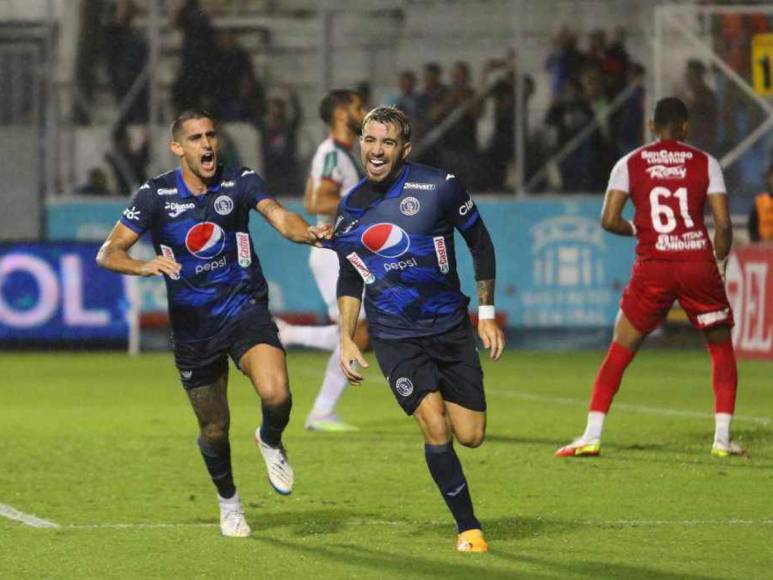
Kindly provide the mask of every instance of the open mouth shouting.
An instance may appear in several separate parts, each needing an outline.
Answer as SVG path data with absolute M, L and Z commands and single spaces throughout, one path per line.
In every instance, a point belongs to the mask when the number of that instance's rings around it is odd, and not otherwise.
M 214 151 L 210 151 L 201 155 L 200 160 L 200 165 L 204 173 L 209 174 L 214 174 L 216 167 L 216 157 Z
M 387 175 L 389 167 L 389 165 L 385 159 L 381 158 L 372 158 L 372 157 L 368 159 L 367 167 L 367 171 L 370 176 L 376 178 L 381 178 Z

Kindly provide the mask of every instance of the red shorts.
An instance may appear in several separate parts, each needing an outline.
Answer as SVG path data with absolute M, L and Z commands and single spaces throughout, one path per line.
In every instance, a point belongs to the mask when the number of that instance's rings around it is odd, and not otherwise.
M 733 315 L 726 294 L 723 282 L 715 262 L 703 261 L 680 262 L 674 261 L 637 261 L 633 267 L 631 279 L 624 291 L 620 305 L 623 312 L 637 330 L 643 334 L 647 334 L 654 330 L 667 314 L 676 299 L 677 299 L 694 327 L 703 329 L 718 325 L 733 326 Z

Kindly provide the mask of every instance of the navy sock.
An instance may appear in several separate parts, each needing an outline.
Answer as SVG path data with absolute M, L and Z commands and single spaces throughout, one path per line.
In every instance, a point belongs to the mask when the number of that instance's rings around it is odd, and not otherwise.
M 227 441 L 222 448 L 217 449 L 206 442 L 204 438 L 200 436 L 198 440 L 199 447 L 206 466 L 211 478 L 217 489 L 220 496 L 225 499 L 232 498 L 236 491 L 233 479 L 231 460 L 230 445 Z
M 425 457 L 429 470 L 457 524 L 458 531 L 462 532 L 466 530 L 481 528 L 481 523 L 475 518 L 472 502 L 467 484 L 462 468 L 451 441 L 441 445 L 433 445 L 425 444 Z
M 262 405 L 262 413 L 263 421 L 260 430 L 260 436 L 262 441 L 273 447 L 279 447 L 281 444 L 281 436 L 289 421 L 292 404 L 292 397 L 288 394 L 288 399 L 283 404 L 272 407 L 266 405 Z

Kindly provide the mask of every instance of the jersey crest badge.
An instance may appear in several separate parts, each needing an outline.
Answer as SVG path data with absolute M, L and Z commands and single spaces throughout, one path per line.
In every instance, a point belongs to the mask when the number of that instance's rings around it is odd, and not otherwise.
M 414 197 L 406 197 L 401 201 L 400 206 L 400 210 L 403 215 L 409 216 L 413 216 L 417 214 L 420 210 L 420 203 L 418 199 Z

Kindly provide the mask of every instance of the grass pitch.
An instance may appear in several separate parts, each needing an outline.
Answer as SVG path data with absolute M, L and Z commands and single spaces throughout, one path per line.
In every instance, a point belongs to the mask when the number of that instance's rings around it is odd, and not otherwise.
M 0 354 L 0 503 L 60 525 L 46 530 L 0 517 L 0 578 L 438 578 L 772 578 L 773 570 L 773 363 L 740 363 L 740 383 L 735 434 L 751 450 L 751 457 L 717 460 L 709 456 L 713 427 L 709 361 L 704 351 L 645 350 L 629 370 L 609 419 L 600 459 L 561 460 L 551 456 L 555 448 L 582 432 L 585 404 L 602 352 L 541 353 L 509 351 L 498 364 L 485 364 L 489 409 L 488 441 L 478 450 L 458 448 L 492 551 L 481 556 L 454 552 L 454 525 L 425 467 L 418 428 L 400 410 L 373 363 L 363 387 L 349 389 L 341 405 L 341 415 L 362 429 L 356 434 L 320 434 L 303 431 L 303 419 L 315 396 L 326 358 L 322 353 L 290 352 L 289 363 L 295 406 L 285 441 L 297 476 L 294 494 L 284 498 L 271 491 L 251 434 L 259 420 L 259 404 L 246 379 L 231 370 L 232 446 L 236 479 L 254 535 L 246 540 L 220 538 L 214 492 L 197 451 L 195 422 L 173 368 L 171 354 L 148 354 L 133 360 L 122 354 Z

